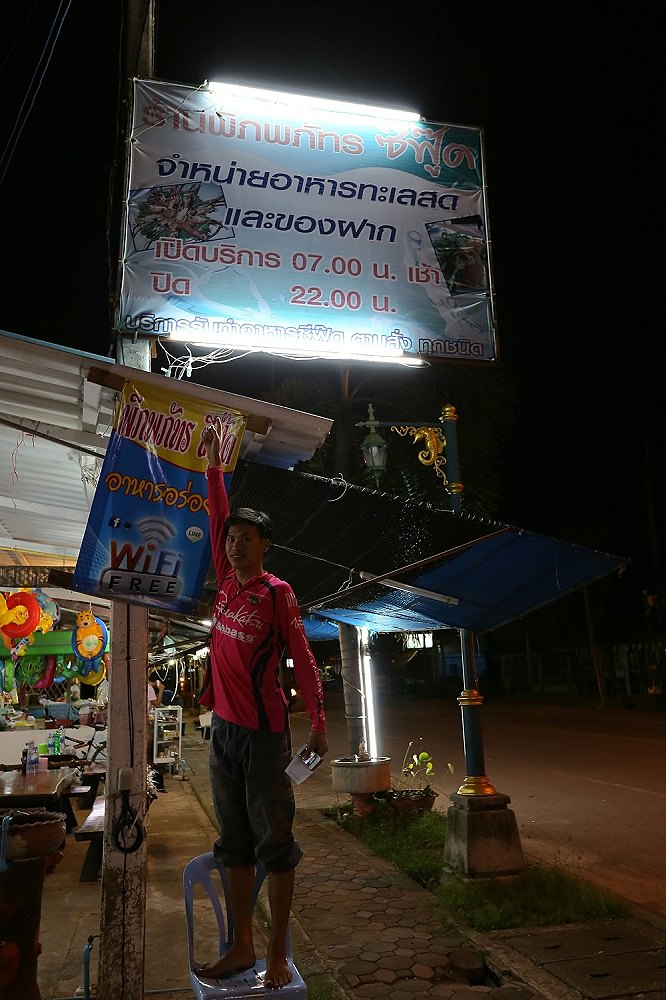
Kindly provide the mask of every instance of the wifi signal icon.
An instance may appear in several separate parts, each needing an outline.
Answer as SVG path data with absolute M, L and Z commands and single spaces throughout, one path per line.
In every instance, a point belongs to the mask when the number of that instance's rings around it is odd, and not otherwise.
M 156 518 L 143 517 L 135 522 L 147 542 L 157 544 L 161 544 L 167 541 L 174 536 L 175 530 L 169 522 Z

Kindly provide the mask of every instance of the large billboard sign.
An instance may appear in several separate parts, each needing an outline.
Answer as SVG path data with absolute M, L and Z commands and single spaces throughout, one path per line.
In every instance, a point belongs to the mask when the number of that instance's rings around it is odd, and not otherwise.
M 260 350 L 288 355 L 418 363 L 436 360 L 489 362 L 496 358 L 481 132 L 478 128 L 423 121 L 417 115 L 299 105 L 283 94 L 261 99 L 248 88 L 220 85 L 195 89 L 168 82 L 135 80 L 121 292 L 116 320 L 120 332 L 242 350 Z

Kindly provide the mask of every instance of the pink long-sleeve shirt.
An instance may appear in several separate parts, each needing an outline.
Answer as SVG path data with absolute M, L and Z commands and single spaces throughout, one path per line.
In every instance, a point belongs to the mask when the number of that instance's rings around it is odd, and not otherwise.
M 211 629 L 210 653 L 211 661 L 211 682 L 200 694 L 200 702 L 225 720 L 251 729 L 278 732 L 287 731 L 289 724 L 288 703 L 280 683 L 280 664 L 283 653 L 293 659 L 295 679 L 310 716 L 313 731 L 326 731 L 321 675 L 305 635 L 304 626 L 293 590 L 288 583 L 267 572 L 257 575 L 241 587 L 227 558 L 223 527 L 230 510 L 222 468 L 215 467 L 208 470 L 208 487 L 212 552 L 218 587 Z

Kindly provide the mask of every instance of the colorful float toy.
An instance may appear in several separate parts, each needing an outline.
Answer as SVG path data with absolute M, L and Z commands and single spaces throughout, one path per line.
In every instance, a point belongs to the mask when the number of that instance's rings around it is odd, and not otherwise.
M 41 676 L 36 679 L 33 685 L 35 689 L 42 689 L 49 688 L 53 683 L 55 679 L 57 662 L 56 656 L 51 654 L 45 657 L 45 667 Z
M 75 680 L 78 676 L 82 661 L 74 655 L 63 658 L 63 662 L 58 671 L 61 676 L 66 680 Z
M 72 634 L 72 649 L 77 658 L 83 661 L 84 665 L 79 667 L 78 673 L 85 680 L 89 674 L 98 672 L 100 665 L 99 661 L 103 656 L 108 640 L 108 632 L 103 622 L 93 614 L 92 610 L 77 612 L 76 620 L 77 624 Z
M 0 633 L 7 648 L 11 650 L 14 640 L 26 637 L 33 632 L 39 623 L 41 612 L 40 606 L 33 593 L 26 591 L 19 591 L 6 596 L 0 592 Z
M 104 680 L 107 671 L 108 659 L 108 654 L 105 653 L 99 662 L 97 670 L 92 670 L 84 675 L 79 672 L 78 677 L 89 685 L 95 687 Z

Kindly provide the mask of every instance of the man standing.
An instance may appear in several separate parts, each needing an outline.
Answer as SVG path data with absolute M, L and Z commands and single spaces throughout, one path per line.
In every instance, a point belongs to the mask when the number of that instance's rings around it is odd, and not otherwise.
M 272 528 L 269 516 L 262 512 L 243 507 L 230 514 L 220 456 L 220 426 L 218 421 L 204 429 L 203 438 L 208 464 L 208 490 L 213 560 L 218 584 L 210 641 L 210 677 L 200 692 L 200 702 L 212 711 L 210 739 L 210 771 L 212 795 L 221 834 L 214 851 L 227 870 L 235 937 L 229 952 L 200 970 L 214 979 L 251 967 L 255 961 L 252 925 L 252 901 L 255 864 L 259 860 L 267 870 L 271 925 L 266 966 L 266 984 L 278 988 L 292 980 L 286 957 L 286 939 L 294 885 L 294 871 L 303 854 L 292 833 L 295 803 L 291 781 L 284 771 L 292 759 L 288 704 L 280 684 L 280 662 L 288 652 L 312 723 L 307 749 L 322 756 L 328 751 L 321 677 L 305 635 L 303 623 L 291 585 L 263 570 L 263 557 L 271 542 Z

